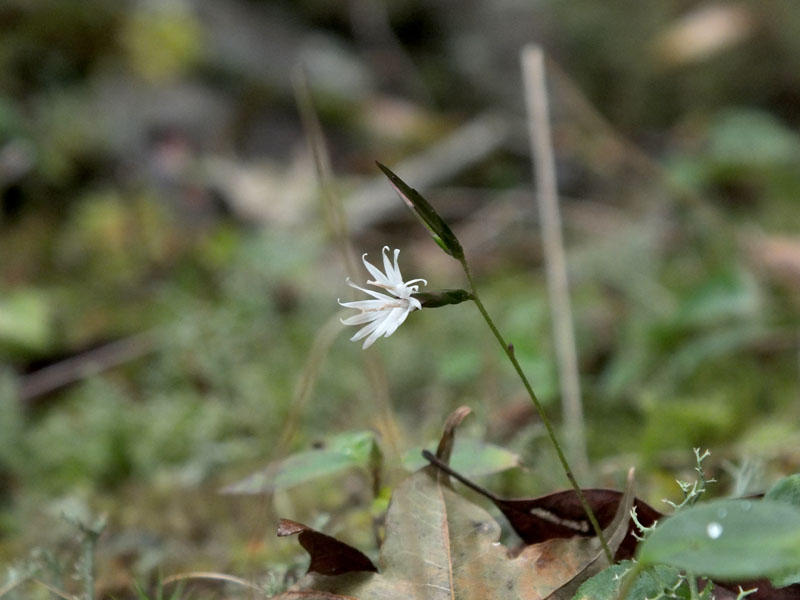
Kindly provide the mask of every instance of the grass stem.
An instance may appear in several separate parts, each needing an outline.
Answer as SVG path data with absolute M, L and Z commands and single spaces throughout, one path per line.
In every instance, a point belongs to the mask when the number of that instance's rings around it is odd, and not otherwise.
M 552 319 L 553 334 L 559 374 L 566 448 L 579 476 L 584 477 L 588 475 L 588 460 L 575 335 L 571 307 L 566 254 L 562 233 L 562 221 L 559 208 L 555 162 L 551 133 L 543 50 L 537 46 L 527 46 L 522 53 L 522 63 L 531 147 L 531 158 L 535 172 L 536 194 L 540 218 L 545 267 Z

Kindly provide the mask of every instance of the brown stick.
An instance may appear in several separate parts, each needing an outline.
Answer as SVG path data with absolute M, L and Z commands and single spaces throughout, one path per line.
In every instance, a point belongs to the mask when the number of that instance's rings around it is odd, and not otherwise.
M 29 401 L 81 380 L 134 360 L 151 353 L 157 349 L 157 339 L 153 331 L 148 331 L 115 341 L 48 366 L 22 377 L 19 389 L 19 396 L 22 401 Z
M 567 450 L 579 476 L 585 476 L 588 471 L 588 463 L 575 338 L 571 309 L 566 256 L 562 234 L 562 222 L 559 209 L 555 165 L 549 121 L 549 112 L 543 50 L 537 46 L 528 46 L 522 52 L 522 63 L 531 147 L 538 202 L 555 346 L 558 361 Z

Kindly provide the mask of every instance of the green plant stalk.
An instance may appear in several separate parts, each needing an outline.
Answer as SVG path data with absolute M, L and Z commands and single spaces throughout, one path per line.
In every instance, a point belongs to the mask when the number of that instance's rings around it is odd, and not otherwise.
M 691 600 L 698 600 L 700 598 L 696 579 L 691 573 L 687 573 L 687 578 L 690 591 L 690 596 Z
M 470 284 L 471 298 L 475 303 L 486 322 L 516 371 L 533 403 L 546 430 L 564 471 L 577 495 L 582 506 L 601 544 L 610 565 L 614 563 L 613 554 L 608 545 L 598 521 L 579 485 L 557 438 L 553 427 L 545 411 L 511 348 L 500 333 L 477 294 L 476 287 L 468 264 L 465 259 L 459 259 Z

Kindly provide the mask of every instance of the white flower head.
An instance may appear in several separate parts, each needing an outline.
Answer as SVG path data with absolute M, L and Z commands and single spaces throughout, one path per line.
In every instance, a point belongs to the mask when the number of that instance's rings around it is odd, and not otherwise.
M 416 282 L 422 282 L 427 286 L 427 281 L 423 279 L 415 279 L 404 282 L 398 265 L 399 248 L 393 251 L 394 260 L 392 264 L 387 253 L 390 249 L 387 245 L 382 249 L 384 273 L 365 259 L 367 254 L 362 255 L 362 261 L 373 279 L 366 282 L 370 285 L 385 290 L 388 294 L 363 288 L 347 279 L 347 284 L 370 295 L 375 299 L 349 302 L 338 302 L 341 306 L 357 309 L 360 313 L 340 321 L 346 325 L 356 325 L 367 324 L 352 337 L 350 341 L 356 341 L 366 337 L 362 348 L 367 349 L 381 336 L 389 337 L 404 322 L 410 312 L 421 309 L 421 303 L 411 295 L 417 293 L 419 288 Z

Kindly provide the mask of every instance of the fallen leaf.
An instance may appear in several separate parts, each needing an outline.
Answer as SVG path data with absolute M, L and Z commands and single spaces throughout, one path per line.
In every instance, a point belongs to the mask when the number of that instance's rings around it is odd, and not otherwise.
M 470 502 L 453 490 L 449 475 L 430 464 L 408 478 L 395 489 L 386 518 L 386 537 L 381 549 L 378 573 L 352 570 L 338 576 L 313 570 L 289 590 L 277 596 L 274 600 L 331 600 L 345 598 L 364 600 L 451 600 L 488 599 L 541 600 L 545 598 L 566 598 L 589 576 L 608 565 L 598 539 L 578 536 L 567 539 L 553 539 L 527 546 L 515 557 L 499 542 L 501 527 L 484 509 Z M 454 430 L 470 410 L 462 407 L 449 417 L 436 457 L 446 465 L 453 446 Z M 627 508 L 634 497 L 630 491 L 611 524 L 604 532 L 614 551 L 627 531 Z M 293 523 L 288 529 L 300 528 L 300 535 L 323 536 Z M 331 548 L 325 539 L 325 550 Z M 312 554 L 312 565 L 318 563 Z M 563 589 L 562 595 L 553 594 Z
M 703 4 L 671 25 L 655 38 L 654 46 L 658 56 L 665 65 L 676 66 L 699 62 L 717 53 L 730 48 L 746 39 L 754 29 L 754 18 L 749 9 L 742 5 L 712 2 Z
M 800 241 L 797 237 L 779 236 L 756 236 L 746 240 L 746 246 L 755 267 L 789 287 L 796 289 L 800 284 Z
M 328 575 L 336 575 L 351 572 L 373 572 L 378 571 L 370 560 L 361 552 L 351 546 L 302 524 L 286 519 L 281 519 L 278 529 L 279 537 L 299 534 L 299 542 L 311 557 L 311 562 L 307 571 Z
M 616 552 L 628 532 L 628 526 L 634 498 L 633 489 L 634 477 L 634 471 L 632 467 L 628 472 L 626 491 L 618 503 L 614 516 L 610 524 L 603 529 L 609 548 Z M 605 553 L 598 552 L 594 560 L 587 562 L 583 568 L 574 575 L 572 579 L 548 597 L 548 600 L 570 600 L 581 585 L 591 577 L 609 566 Z
M 491 500 L 508 520 L 514 530 L 526 544 L 533 544 L 556 538 L 568 538 L 576 535 L 593 536 L 593 531 L 575 490 L 567 490 L 531 499 L 509 499 L 501 498 L 439 461 L 427 451 L 423 451 L 424 457 L 476 492 Z M 607 489 L 584 489 L 583 493 L 603 529 L 610 526 L 624 495 L 622 491 Z M 632 557 L 638 543 L 634 533 L 638 533 L 632 521 L 627 524 L 627 532 L 618 549 L 615 558 L 619 560 Z M 636 508 L 637 517 L 642 525 L 649 526 L 664 515 L 643 501 L 634 497 L 633 504 Z

